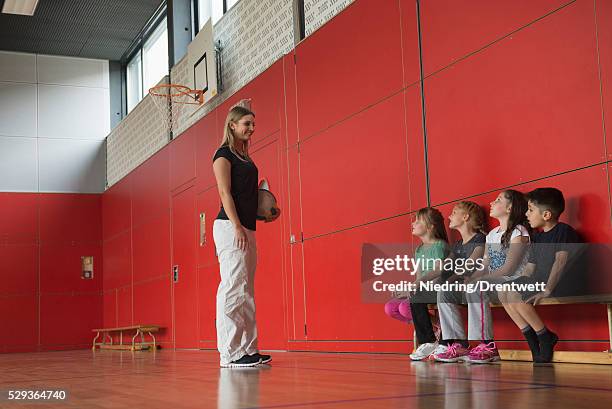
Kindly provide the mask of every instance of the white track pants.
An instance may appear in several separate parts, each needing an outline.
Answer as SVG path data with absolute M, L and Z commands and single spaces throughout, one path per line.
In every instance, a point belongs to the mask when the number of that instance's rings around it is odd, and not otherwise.
M 213 235 L 220 266 L 220 273 L 221 279 L 218 289 L 216 303 L 216 316 L 217 344 L 220 355 L 221 365 L 239 359 L 246 354 L 250 355 L 258 352 L 257 345 L 257 333 L 255 315 L 254 288 L 254 280 L 257 258 L 255 231 L 245 229 L 249 244 L 248 251 L 243 251 L 236 247 L 234 242 L 235 236 L 233 224 L 228 220 L 214 220 Z
M 494 338 L 493 329 L 493 323 L 490 302 L 499 303 L 499 298 L 497 292 L 493 291 L 477 291 L 472 293 L 458 292 L 448 292 L 440 291 L 437 296 L 437 300 L 443 339 L 474 340 L 490 340 Z M 467 304 L 468 310 L 468 335 L 466 339 L 463 321 L 459 306 L 461 304 Z M 480 281 L 486 281 L 496 284 L 507 282 L 504 277 L 488 277 L 484 276 Z

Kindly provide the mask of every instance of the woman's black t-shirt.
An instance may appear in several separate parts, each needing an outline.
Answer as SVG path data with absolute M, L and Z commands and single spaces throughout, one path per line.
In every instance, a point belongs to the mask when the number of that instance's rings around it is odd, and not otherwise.
M 234 201 L 240 222 L 246 228 L 252 230 L 256 230 L 256 219 L 258 204 L 258 169 L 254 163 L 240 158 L 230 150 L 228 146 L 223 146 L 216 151 L 213 158 L 213 162 L 220 157 L 226 158 L 231 164 L 231 194 Z M 221 203 L 221 209 L 216 219 L 229 220 Z

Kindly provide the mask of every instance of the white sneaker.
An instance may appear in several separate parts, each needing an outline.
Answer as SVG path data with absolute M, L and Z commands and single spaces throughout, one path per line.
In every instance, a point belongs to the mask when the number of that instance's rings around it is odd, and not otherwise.
M 410 356 L 411 360 L 415 361 L 419 361 L 424 359 L 428 357 L 435 351 L 438 346 L 437 342 L 432 343 L 425 343 L 420 345 Z
M 438 344 L 438 345 L 431 355 L 435 356 L 434 357 L 439 354 L 441 354 L 447 352 L 448 348 L 448 346 L 446 345 Z

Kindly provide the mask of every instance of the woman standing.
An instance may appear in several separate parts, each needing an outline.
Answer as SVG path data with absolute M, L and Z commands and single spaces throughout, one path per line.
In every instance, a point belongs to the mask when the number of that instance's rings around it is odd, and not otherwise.
M 221 201 L 221 208 L 213 227 L 213 235 L 220 266 L 221 281 L 217 292 L 216 313 L 217 340 L 221 367 L 242 367 L 253 366 L 271 361 L 271 356 L 258 353 L 254 295 L 254 276 L 257 260 L 256 239 L 255 234 L 258 203 L 258 169 L 249 155 L 248 149 L 250 140 L 255 128 L 255 114 L 242 106 L 235 106 L 229 112 L 225 122 L 223 141 L 213 158 L 213 168 Z

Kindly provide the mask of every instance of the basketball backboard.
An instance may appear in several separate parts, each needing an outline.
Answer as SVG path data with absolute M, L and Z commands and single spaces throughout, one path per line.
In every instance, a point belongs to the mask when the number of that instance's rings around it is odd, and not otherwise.
M 213 28 L 212 21 L 209 19 L 196 36 L 192 42 L 188 45 L 188 59 L 189 81 L 188 85 L 193 89 L 203 90 L 204 100 L 204 104 L 218 94 L 217 71 L 217 62 L 216 53 L 213 35 Z

